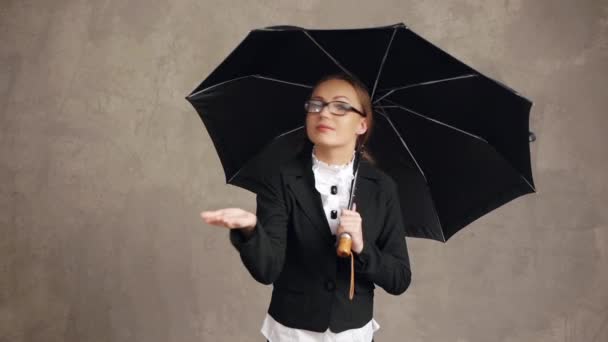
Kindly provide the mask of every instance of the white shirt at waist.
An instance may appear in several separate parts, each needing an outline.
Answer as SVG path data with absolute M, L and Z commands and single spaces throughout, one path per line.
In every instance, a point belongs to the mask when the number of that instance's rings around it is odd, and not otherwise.
M 291 328 L 284 325 L 274 320 L 272 316 L 267 313 L 262 325 L 261 332 L 269 342 L 368 342 L 372 341 L 373 335 L 381 326 L 372 318 L 367 324 L 360 328 L 346 330 L 339 333 L 335 333 L 328 329 L 324 332 L 317 332 L 308 330 Z

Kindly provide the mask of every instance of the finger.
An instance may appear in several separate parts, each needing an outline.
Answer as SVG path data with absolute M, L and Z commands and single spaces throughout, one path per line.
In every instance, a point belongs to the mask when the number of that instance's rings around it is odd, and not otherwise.
M 224 215 L 221 213 L 212 213 L 214 214 L 209 214 L 204 216 L 203 219 L 206 221 L 214 221 L 222 220 L 224 219 Z
M 212 212 L 210 211 L 202 211 L 200 214 L 201 217 L 204 218 L 210 217 L 212 214 Z
M 201 214 L 206 223 L 214 225 L 225 226 L 226 222 L 226 216 L 224 212 L 220 210 L 215 211 L 202 213 Z
M 231 229 L 235 227 L 235 223 L 234 220 L 228 219 L 224 219 L 224 225 L 226 228 L 230 228 Z
M 344 208 L 342 211 L 346 214 L 352 215 L 356 213 L 357 213 L 355 209 L 356 209 L 356 204 L 354 203 L 353 202 L 352 209 Z
M 341 224 L 358 224 L 362 222 L 361 218 L 360 217 L 352 216 L 345 216 L 347 217 L 343 217 L 340 221 Z
M 348 230 L 353 231 L 357 231 L 361 228 L 358 227 L 362 227 L 362 221 L 356 218 L 352 219 L 346 218 L 345 219 L 340 221 L 340 224 Z
M 344 230 L 337 234 L 338 237 L 342 236 L 343 234 L 347 234 L 351 236 L 352 238 L 353 234 L 354 233 Z
M 353 208 L 351 209 L 343 209 L 343 211 L 351 215 L 359 215 L 359 212 L 356 210 L 354 210 L 358 208 L 357 207 L 356 203 L 353 203 Z
M 216 217 L 222 214 L 223 212 L 223 210 L 219 209 L 221 210 L 205 211 L 201 212 L 201 217 L 205 218 L 210 217 Z
M 242 223 L 243 219 L 243 218 L 240 214 L 236 213 L 238 214 L 226 215 L 223 218 L 223 219 L 225 226 L 232 229 L 233 228 L 240 228 L 244 225 Z
M 200 213 L 201 218 L 206 221 L 207 221 L 215 217 L 215 216 L 212 212 L 208 211 L 204 211 Z
M 226 223 L 225 222 L 223 219 L 207 219 L 206 222 L 208 224 L 218 226 L 222 226 L 224 227 Z
M 360 214 L 358 212 L 346 209 L 343 209 L 341 215 L 347 217 L 360 217 Z
M 344 216 L 351 216 L 355 213 L 353 211 L 345 208 L 343 210 L 342 208 L 342 213 L 340 213 Z
M 348 224 L 343 226 L 343 232 L 347 232 L 352 234 L 351 235 L 359 231 L 358 226 L 359 225 Z
M 358 223 L 356 222 L 351 221 L 347 220 L 342 220 L 339 225 L 337 231 L 341 229 L 343 231 L 341 232 L 353 233 L 358 225 Z
M 212 217 L 204 218 L 204 219 L 207 224 L 218 225 L 224 225 L 225 220 L 223 216 L 222 218 L 221 216 L 219 217 Z

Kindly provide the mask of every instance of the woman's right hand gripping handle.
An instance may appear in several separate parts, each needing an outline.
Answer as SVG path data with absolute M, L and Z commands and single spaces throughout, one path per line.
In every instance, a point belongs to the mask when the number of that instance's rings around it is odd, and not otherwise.
M 231 229 L 240 229 L 240 231 L 245 237 L 249 237 L 253 232 L 256 226 L 257 220 L 257 215 L 239 208 L 225 208 L 211 211 L 203 211 L 200 215 L 208 225 L 209 224 Z

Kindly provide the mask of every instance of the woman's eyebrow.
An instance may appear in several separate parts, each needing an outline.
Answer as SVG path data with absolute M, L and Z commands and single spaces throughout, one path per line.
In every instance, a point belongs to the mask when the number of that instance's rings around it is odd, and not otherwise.
M 333 99 L 336 99 L 341 97 L 346 99 L 349 100 L 350 100 L 349 98 L 345 96 L 340 95 L 338 96 L 334 96 Z M 322 96 L 316 95 L 311 97 L 312 98 L 318 98 L 324 100 L 325 100 Z

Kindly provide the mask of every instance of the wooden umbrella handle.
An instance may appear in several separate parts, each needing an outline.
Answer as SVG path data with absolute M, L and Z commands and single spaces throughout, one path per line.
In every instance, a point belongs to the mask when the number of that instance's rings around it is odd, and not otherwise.
M 351 235 L 347 233 L 344 233 L 340 235 L 339 241 L 337 249 L 337 255 L 341 257 L 349 257 L 351 254 L 352 240 Z
M 352 302 L 354 295 L 354 256 L 351 249 L 352 245 L 352 238 L 350 234 L 346 233 L 341 233 L 337 249 L 337 255 L 341 257 L 349 257 L 350 255 L 351 262 L 350 279 L 349 298 Z

